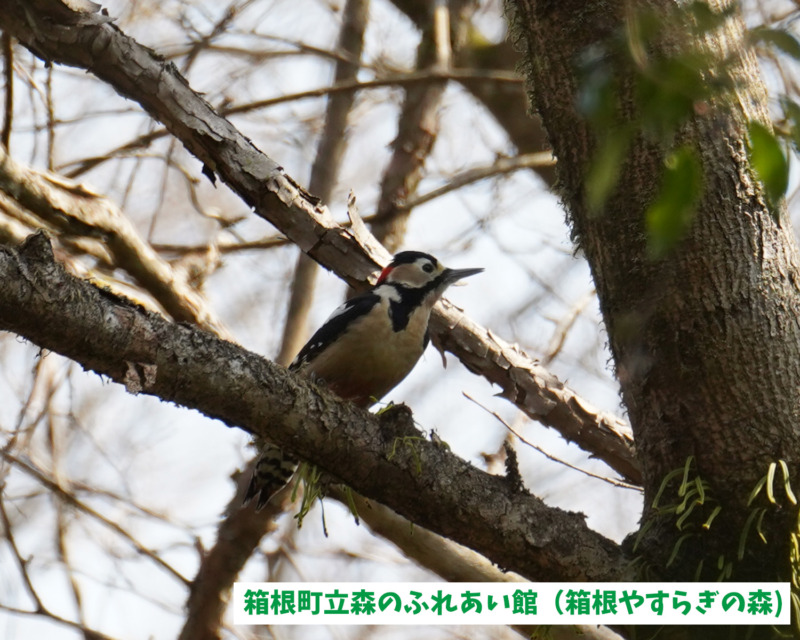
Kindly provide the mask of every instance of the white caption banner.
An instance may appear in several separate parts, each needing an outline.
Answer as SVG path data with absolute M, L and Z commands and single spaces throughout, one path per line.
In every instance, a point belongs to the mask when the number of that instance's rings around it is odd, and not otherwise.
M 562 624 L 743 625 L 784 625 L 790 623 L 790 583 L 389 583 L 311 582 L 289 583 L 238 583 L 234 583 L 234 623 L 254 625 L 457 625 Z

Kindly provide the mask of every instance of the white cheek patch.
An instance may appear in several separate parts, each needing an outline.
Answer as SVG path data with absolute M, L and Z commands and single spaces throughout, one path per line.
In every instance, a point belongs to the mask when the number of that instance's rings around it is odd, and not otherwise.
M 376 288 L 373 293 L 379 296 L 383 300 L 389 302 L 401 302 L 401 296 L 396 287 L 387 284 L 383 284 Z

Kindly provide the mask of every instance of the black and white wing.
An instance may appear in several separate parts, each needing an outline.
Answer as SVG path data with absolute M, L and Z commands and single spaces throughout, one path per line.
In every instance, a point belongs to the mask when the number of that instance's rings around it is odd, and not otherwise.
M 381 298 L 372 292 L 368 292 L 352 298 L 337 308 L 316 332 L 301 350 L 288 368 L 293 371 L 301 370 L 310 363 L 328 346 L 336 341 L 356 319 L 370 312 L 373 307 L 380 302 Z

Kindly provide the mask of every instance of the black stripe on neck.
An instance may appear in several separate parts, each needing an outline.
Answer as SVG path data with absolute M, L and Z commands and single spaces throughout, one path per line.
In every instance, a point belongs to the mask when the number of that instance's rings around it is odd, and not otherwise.
M 389 311 L 394 332 L 398 332 L 404 330 L 407 326 L 409 322 L 411 314 L 420 306 L 426 296 L 441 285 L 444 279 L 444 274 L 442 274 L 422 287 L 415 288 L 406 286 L 399 283 L 388 283 L 398 294 L 400 300 L 390 300 L 390 306 Z

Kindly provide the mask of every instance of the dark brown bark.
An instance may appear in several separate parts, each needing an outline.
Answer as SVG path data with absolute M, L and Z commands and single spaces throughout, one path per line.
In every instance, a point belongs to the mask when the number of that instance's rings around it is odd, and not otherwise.
M 547 130 L 557 158 L 560 185 L 577 240 L 591 267 L 623 396 L 630 415 L 645 482 L 647 510 L 667 474 L 694 457 L 692 472 L 707 482 L 710 495 L 722 508 L 721 519 L 700 542 L 689 544 L 671 574 L 691 578 L 700 559 L 715 560 L 720 552 L 732 561 L 733 575 L 742 579 L 788 579 L 789 571 L 788 538 L 793 529 L 793 509 L 768 508 L 768 546 L 749 539 L 744 559 L 737 558 L 734 550 L 752 507 L 746 504 L 751 490 L 773 462 L 785 459 L 795 479 L 800 461 L 800 277 L 797 248 L 786 215 L 777 223 L 748 167 L 745 132 L 747 120 L 767 121 L 765 95 L 753 54 L 744 48 L 742 22 L 735 16 L 705 40 L 710 52 L 733 61 L 731 71 L 741 81 L 728 100 L 712 101 L 689 120 L 679 134 L 701 154 L 706 190 L 687 235 L 674 251 L 659 261 L 648 256 L 644 215 L 661 175 L 666 150 L 639 135 L 626 159 L 616 190 L 600 215 L 586 207 L 585 172 L 597 145 L 596 133 L 578 111 L 576 62 L 590 47 L 609 44 L 625 27 L 626 11 L 644 8 L 664 10 L 671 2 L 606 2 L 515 0 L 514 32 L 522 48 L 533 100 Z M 654 529 L 646 554 L 657 571 L 666 572 L 664 564 L 681 533 L 671 520 Z M 632 69 L 620 68 L 620 114 L 635 115 L 637 106 L 630 92 Z
M 193 583 L 187 605 L 186 620 L 178 640 L 218 640 L 229 592 L 235 580 L 265 534 L 274 528 L 273 520 L 291 503 L 287 495 L 283 500 L 277 499 L 288 492 L 284 489 L 281 495 L 274 497 L 264 509 L 256 511 L 254 503 L 242 510 L 243 491 L 236 492 L 219 527 L 216 543 L 204 557 Z M 347 131 L 348 118 L 355 98 L 355 92 L 332 94 L 328 99 L 323 130 L 319 142 L 309 181 L 309 190 L 324 202 L 330 202 L 348 140 Z M 315 281 L 319 265 L 301 251 L 296 262 L 280 350 L 275 361 L 284 366 L 288 365 L 308 338 L 308 318 L 314 297 Z M 335 62 L 334 83 L 356 79 L 369 12 L 369 0 L 348 0 L 345 4 L 337 51 L 342 57 Z M 254 459 L 246 465 L 243 474 L 247 483 L 253 471 Z
M 68 356 L 86 368 L 126 386 L 128 392 L 154 395 L 262 436 L 313 463 L 368 497 L 378 500 L 410 520 L 479 552 L 500 566 L 535 580 L 620 580 L 629 575 L 630 563 L 617 545 L 587 528 L 582 516 L 548 506 L 504 477 L 488 475 L 452 454 L 447 446 L 427 439 L 415 428 L 407 410 L 399 408 L 378 418 L 242 348 L 187 325 L 177 325 L 70 275 L 54 259 L 45 234 L 36 234 L 16 251 L 0 246 L 0 329 L 15 332 L 43 348 Z
M 377 261 L 387 257 L 367 239 L 337 224 L 326 208 L 300 187 L 278 164 L 255 148 L 247 138 L 192 91 L 175 68 L 110 24 L 71 20 L 61 24 L 40 17 L 19 0 L 8 0 L 0 9 L 0 26 L 44 59 L 89 69 L 121 94 L 135 100 L 171 131 L 187 148 L 261 216 L 275 226 L 316 261 L 330 269 L 358 289 L 378 267 Z M 455 354 L 469 369 L 501 387 L 502 393 L 530 417 L 558 430 L 562 435 L 603 460 L 627 479 L 638 483 L 640 476 L 630 437 L 622 421 L 591 406 L 538 363 L 445 303 L 435 308 L 431 325 L 433 341 Z M 53 4 L 63 8 L 56 0 L 38 0 L 37 6 Z

